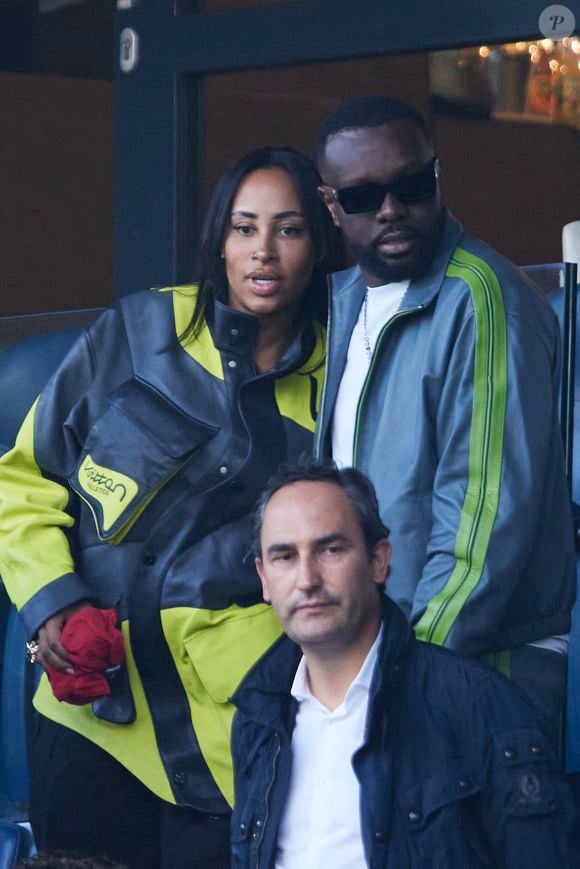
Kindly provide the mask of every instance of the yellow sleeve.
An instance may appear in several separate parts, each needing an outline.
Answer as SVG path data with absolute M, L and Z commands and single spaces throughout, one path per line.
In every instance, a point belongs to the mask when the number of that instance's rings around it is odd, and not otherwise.
M 66 511 L 69 493 L 65 487 L 43 476 L 35 460 L 34 449 L 34 421 L 38 398 L 24 420 L 13 448 L 0 457 L 0 575 L 14 604 L 20 609 L 35 595 L 54 580 L 74 572 L 73 560 L 64 529 L 71 528 L 75 521 Z

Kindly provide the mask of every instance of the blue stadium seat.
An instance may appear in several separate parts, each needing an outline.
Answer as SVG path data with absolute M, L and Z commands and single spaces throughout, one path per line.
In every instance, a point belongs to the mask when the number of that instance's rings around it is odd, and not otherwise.
M 10 869 L 16 862 L 31 856 L 34 852 L 34 847 L 32 834 L 27 827 L 11 822 L 0 820 L 0 869 Z
M 25 415 L 51 375 L 80 334 L 80 329 L 67 329 L 26 338 L 0 351 L 0 391 L 2 410 L 0 417 L 0 444 L 4 450 L 11 447 Z
M 25 634 L 16 610 L 11 604 L 4 590 L 0 587 L 0 844 L 0 869 L 9 869 L 18 861 L 34 853 L 33 837 L 29 829 L 18 822 L 27 819 L 28 791 L 28 763 L 27 752 L 31 728 L 31 699 L 39 673 L 27 664 L 25 656 Z M 79 335 L 80 329 L 66 329 L 23 339 L 0 352 L 0 398 L 2 406 L 0 417 L 0 453 L 12 446 L 23 418 L 51 375 Z

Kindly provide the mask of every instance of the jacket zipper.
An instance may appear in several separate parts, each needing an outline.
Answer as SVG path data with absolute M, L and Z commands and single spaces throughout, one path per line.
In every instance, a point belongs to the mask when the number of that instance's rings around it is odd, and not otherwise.
M 256 844 L 256 869 L 260 869 L 260 848 L 265 834 L 269 813 L 270 806 L 269 799 L 274 784 L 278 759 L 281 749 L 281 744 L 280 735 L 276 732 L 276 745 L 274 755 L 272 761 L 272 772 L 265 796 L 265 804 L 266 808 L 260 836 Z
M 384 337 L 394 322 L 399 319 L 424 309 L 426 305 L 422 304 L 416 307 L 404 310 L 397 313 L 391 318 L 387 322 L 381 331 L 374 350 L 371 361 L 357 405 L 353 446 L 353 466 L 358 467 L 358 453 L 360 426 L 363 406 L 376 365 L 376 362 L 382 349 Z
M 327 275 L 328 301 L 328 307 L 326 337 L 326 369 L 323 383 L 319 414 L 317 421 L 314 448 L 314 458 L 319 461 L 322 457 L 322 433 L 324 426 L 324 419 L 325 399 L 329 374 L 329 356 L 332 315 L 332 289 L 331 276 Z

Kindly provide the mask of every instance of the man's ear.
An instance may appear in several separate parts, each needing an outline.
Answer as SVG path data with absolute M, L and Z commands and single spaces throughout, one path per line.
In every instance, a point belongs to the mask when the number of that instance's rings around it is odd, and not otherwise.
M 260 578 L 262 586 L 262 590 L 263 598 L 265 602 L 270 603 L 270 598 L 268 590 L 267 580 L 266 580 L 263 568 L 263 564 L 261 558 L 257 557 L 255 559 L 255 564 L 256 570 Z
M 340 228 L 340 223 L 337 214 L 337 205 L 331 193 L 323 186 L 318 186 L 317 190 L 320 197 L 325 204 L 329 211 L 334 224 L 336 227 Z
M 373 574 L 372 575 L 373 581 L 378 585 L 382 585 L 386 583 L 387 578 L 392 548 L 387 538 L 381 538 L 375 545 L 373 550 L 372 559 Z

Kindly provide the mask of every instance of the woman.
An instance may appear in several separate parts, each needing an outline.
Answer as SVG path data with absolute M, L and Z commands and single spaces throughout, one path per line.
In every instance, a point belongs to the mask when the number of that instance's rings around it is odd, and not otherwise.
M 88 607 L 114 608 L 125 638 L 126 668 L 111 679 L 111 694 L 81 707 L 55 701 L 45 676 L 34 699 L 39 715 L 32 763 L 31 818 L 38 846 L 106 855 L 134 867 L 228 866 L 228 813 L 232 798 L 229 734 L 232 713 L 228 700 L 247 670 L 279 635 L 279 625 L 263 603 L 249 550 L 249 511 L 273 469 L 310 446 L 323 372 L 325 334 L 315 318 L 324 296 L 324 260 L 332 230 L 316 189 L 319 179 L 311 160 L 290 149 L 264 148 L 247 155 L 227 170 L 213 195 L 202 238 L 200 285 L 134 294 L 106 312 L 77 343 L 25 419 L 14 449 L 0 460 L 0 572 L 24 620 L 38 663 L 64 674 L 74 669 L 59 636 L 68 619 Z

